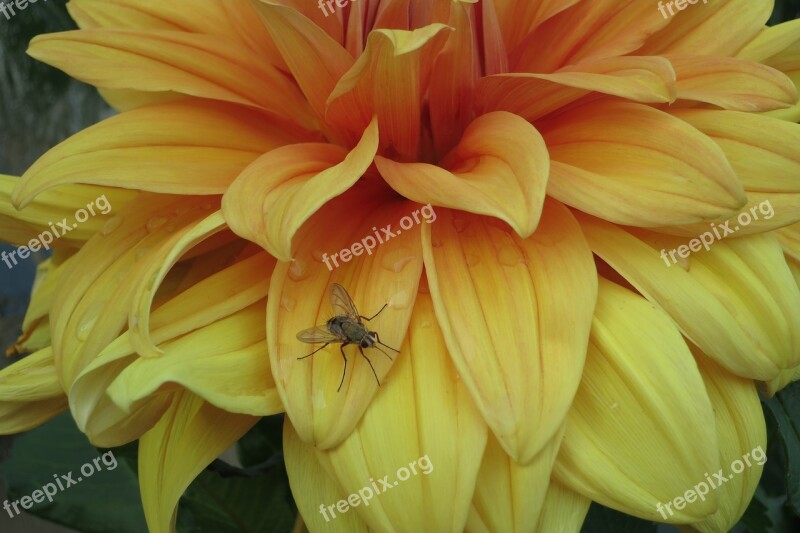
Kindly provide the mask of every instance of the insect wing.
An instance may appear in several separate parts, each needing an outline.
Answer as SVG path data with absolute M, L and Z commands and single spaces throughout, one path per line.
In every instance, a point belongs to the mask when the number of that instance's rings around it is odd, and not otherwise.
M 339 337 L 330 332 L 326 326 L 316 326 L 312 328 L 309 328 L 299 332 L 296 337 L 300 341 L 311 344 L 336 342 L 341 340 Z
M 347 316 L 356 321 L 361 322 L 357 308 L 346 290 L 341 285 L 334 283 L 331 287 L 330 293 L 331 303 L 335 316 Z

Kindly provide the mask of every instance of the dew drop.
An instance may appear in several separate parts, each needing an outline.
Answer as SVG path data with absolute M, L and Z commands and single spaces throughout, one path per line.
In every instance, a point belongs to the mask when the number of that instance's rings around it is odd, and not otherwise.
M 480 259 L 478 255 L 471 253 L 466 253 L 465 256 L 465 260 L 468 266 L 473 267 L 479 264 L 480 263 Z
M 174 211 L 175 216 L 180 216 L 186 213 L 191 209 L 188 205 L 184 205 L 177 207 Z
M 162 217 L 154 217 L 149 220 L 146 224 L 146 228 L 148 232 L 152 232 L 156 230 L 162 226 L 167 223 L 168 219 L 169 218 L 161 216 Z
M 381 262 L 383 268 L 395 273 L 399 273 L 411 262 L 417 257 L 412 253 L 410 249 L 401 246 L 400 248 L 390 251 L 383 256 Z
M 619 408 L 619 404 L 616 402 L 615 402 L 609 407 L 613 410 L 617 410 Z
M 435 248 L 439 248 L 443 246 L 443 242 L 439 238 L 435 237 L 431 237 L 431 246 Z
M 90 333 L 94 327 L 98 320 L 99 316 L 100 315 L 94 314 L 89 315 L 87 314 L 78 326 L 76 333 L 77 337 L 80 341 L 86 341 Z
M 144 247 L 137 250 L 135 255 L 136 261 L 140 260 L 147 255 L 152 251 L 152 248 L 148 247 Z
M 461 218 L 453 218 L 452 223 L 457 233 L 461 233 L 465 231 L 469 226 L 471 222 L 470 220 Z
M 306 262 L 301 259 L 297 258 L 292 261 L 288 272 L 289 278 L 295 281 L 300 281 L 307 278 L 309 274 Z
M 516 247 L 512 246 L 506 246 L 500 249 L 498 259 L 501 264 L 505 266 L 511 267 L 515 266 L 524 262 L 524 258 L 520 252 Z
M 293 311 L 296 305 L 296 301 L 288 296 L 283 295 L 281 298 L 280 305 L 281 308 L 289 312 Z
M 393 309 L 403 309 L 409 307 L 409 295 L 407 291 L 401 291 L 392 296 L 389 302 L 389 307 Z
M 114 216 L 106 222 L 102 229 L 101 234 L 105 236 L 109 235 L 122 225 L 124 219 L 120 216 Z
M 140 319 L 138 316 L 134 316 L 131 320 L 129 325 L 129 329 L 135 329 L 138 325 L 140 321 Z
M 423 328 L 428 328 L 431 326 L 431 322 L 427 320 L 425 320 L 420 323 L 420 327 Z

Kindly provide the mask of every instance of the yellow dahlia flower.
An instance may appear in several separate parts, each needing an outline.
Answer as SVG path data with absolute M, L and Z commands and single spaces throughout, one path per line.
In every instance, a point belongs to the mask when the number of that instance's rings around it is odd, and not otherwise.
M 708 0 L 666 17 L 654 3 L 637 0 L 359 0 L 320 3 L 282 0 L 71 0 L 68 9 L 82 29 L 34 38 L 29 55 L 96 87 L 120 113 L 71 137 L 42 156 L 20 179 L 4 176 L 0 182 L 0 222 L 5 240 L 21 244 L 99 194 L 113 195 L 113 215 L 73 232 L 43 268 L 17 350 L 35 352 L 1 373 L 0 428 L 5 434 L 29 429 L 68 407 L 81 430 L 98 446 L 115 446 L 139 439 L 139 475 L 148 526 L 154 533 L 174 529 L 177 501 L 194 476 L 264 416 L 285 412 L 284 449 L 292 491 L 306 528 L 312 531 L 578 531 L 592 500 L 634 516 L 710 532 L 728 530 L 744 512 L 761 474 L 761 461 L 698 498 L 715 473 L 767 444 L 756 385 L 773 393 L 800 375 L 800 135 L 798 98 L 800 31 L 798 20 L 767 29 L 772 0 Z M 329 286 L 344 285 L 363 315 L 387 308 L 368 325 L 400 353 L 391 359 L 349 346 L 342 390 L 340 345 L 333 343 L 310 358 L 295 334 L 330 318 Z M 431 468 L 386 485 L 386 479 L 418 458 Z

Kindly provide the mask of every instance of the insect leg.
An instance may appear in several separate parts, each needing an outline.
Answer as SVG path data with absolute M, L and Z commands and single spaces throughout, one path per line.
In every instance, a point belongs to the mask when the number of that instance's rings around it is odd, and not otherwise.
M 399 353 L 399 350 L 393 348 L 383 343 L 380 340 L 379 336 L 377 332 L 375 332 L 375 336 L 378 343 L 398 353 Z
M 344 347 L 348 345 L 348 343 L 342 343 L 344 344 L 340 345 L 340 350 L 344 361 L 344 365 L 343 372 L 339 387 L 336 392 L 339 392 L 343 384 L 344 378 L 346 374 L 347 359 L 344 351 Z
M 331 343 L 325 343 L 324 345 L 305 356 L 301 357 L 298 358 L 298 360 L 304 359 L 313 355 L 319 351 L 323 349 Z
M 367 321 L 370 321 L 377 317 L 388 305 L 388 303 L 387 303 L 375 314 L 371 317 L 368 318 L 361 315 L 358 317 Z
M 380 387 L 380 382 L 373 366 L 371 361 L 365 354 L 362 347 L 359 344 L 359 349 L 362 356 L 363 357 L 367 360 L 370 366 L 378 384 Z

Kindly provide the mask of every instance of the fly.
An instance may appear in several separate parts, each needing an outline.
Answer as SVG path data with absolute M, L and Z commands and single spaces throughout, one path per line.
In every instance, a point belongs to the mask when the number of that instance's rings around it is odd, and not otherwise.
M 331 304 L 335 314 L 323 325 L 316 326 L 302 331 L 297 334 L 297 339 L 303 342 L 311 344 L 324 343 L 321 347 L 307 355 L 298 358 L 298 360 L 310 357 L 332 343 L 339 343 L 341 352 L 344 362 L 344 368 L 341 381 L 337 393 L 341 388 L 346 372 L 347 362 L 344 347 L 351 344 L 357 345 L 362 356 L 369 364 L 379 386 L 381 385 L 371 361 L 364 352 L 364 348 L 375 348 L 392 360 L 390 355 L 378 347 L 379 344 L 398 353 L 399 351 L 381 342 L 377 331 L 368 331 L 363 321 L 369 322 L 378 316 L 389 304 L 386 304 L 375 314 L 370 318 L 360 315 L 353 301 L 345 289 L 340 285 L 335 283 L 331 286 L 330 293 Z

